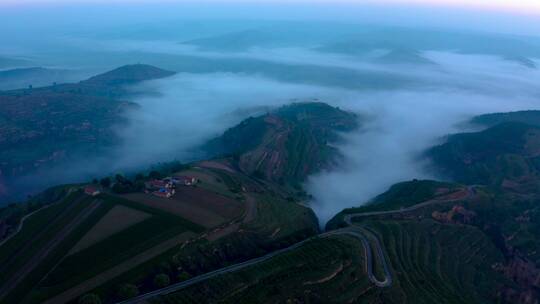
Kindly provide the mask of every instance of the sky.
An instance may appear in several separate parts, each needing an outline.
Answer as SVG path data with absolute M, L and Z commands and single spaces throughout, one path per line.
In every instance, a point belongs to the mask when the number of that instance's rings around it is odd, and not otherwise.
M 380 4 L 384 3 L 391 4 L 409 4 L 434 6 L 445 6 L 467 8 L 474 8 L 531 14 L 540 14 L 540 1 L 536 0 L 521 0 L 517 1 L 501 0 L 379 0 L 377 1 L 369 0 L 273 0 L 203 0 L 198 2 L 233 3 L 311 3 L 329 3 L 334 4 L 338 3 L 357 4 Z M 150 3 L 165 2 L 180 3 L 195 2 L 188 0 L 106 0 L 108 1 L 100 0 L 0 0 L 0 5 L 18 6 L 32 4 L 64 4 L 87 3 L 106 3 L 110 4 L 115 3 Z
M 501 0 L 200 0 L 196 1 L 192 0 L 0 0 L 0 18 L 7 36 L 13 36 L 13 29 L 34 28 L 41 31 L 57 25 L 61 28 L 106 26 L 110 24 L 117 25 L 123 23 L 164 21 L 178 19 L 246 19 L 269 20 L 310 20 L 393 25 L 417 27 L 432 26 L 443 28 L 536 36 L 540 35 L 540 0 L 521 0 L 517 1 Z

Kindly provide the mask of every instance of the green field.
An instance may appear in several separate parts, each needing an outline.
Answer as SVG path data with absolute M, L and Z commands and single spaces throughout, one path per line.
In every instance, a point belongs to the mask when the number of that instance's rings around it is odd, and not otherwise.
M 35 289 L 28 299 L 28 303 L 35 303 L 59 293 L 84 281 L 110 268 L 135 255 L 185 231 L 202 232 L 203 228 L 184 219 L 159 210 L 148 207 L 141 204 L 106 195 L 99 196 L 103 201 L 102 212 L 83 228 L 78 235 L 77 241 L 109 210 L 117 204 L 119 204 L 151 214 L 151 217 L 93 245 L 81 251 L 68 256 L 61 261 Z
M 185 231 L 202 232 L 203 228 L 184 219 L 156 209 L 108 195 L 102 195 L 97 199 L 102 202 L 87 218 L 82 221 L 45 256 L 2 301 L 2 303 L 38 303 L 60 292 L 100 273 L 130 257 Z M 0 248 L 0 282 L 7 282 L 60 232 L 64 228 L 96 200 L 79 192 L 73 192 L 60 201 L 30 216 L 25 222 L 22 230 Z M 151 217 L 89 247 L 72 255 L 66 256 L 72 247 L 110 210 L 118 204 L 151 214 Z
M 2 260 L 2 270 L 0 273 L 0 282 L 6 282 L 18 271 L 64 227 L 74 219 L 82 210 L 90 205 L 92 199 L 79 193 L 73 193 L 58 203 L 35 214 L 26 221 L 21 231 L 9 241 L 0 248 L 0 256 Z M 62 241 L 40 262 L 38 266 L 25 277 L 20 284 L 9 293 L 2 301 L 6 303 L 12 303 L 18 299 L 20 300 L 47 272 L 49 267 L 56 264 L 78 239 L 72 238 L 73 234 L 78 233 L 77 229 L 72 234 Z
M 503 261 L 502 255 L 483 232 L 471 226 L 443 225 L 430 220 L 417 221 L 383 221 L 366 223 L 376 234 L 382 242 L 393 276 L 393 285 L 388 288 L 376 288 L 367 278 L 365 273 L 363 248 L 358 240 L 345 236 L 311 240 L 299 248 L 238 272 L 220 276 L 152 301 L 154 303 L 343 303 L 351 302 L 362 303 L 496 303 L 494 291 L 505 280 L 492 269 L 492 265 Z M 382 279 L 382 272 L 375 267 L 376 275 Z
M 277 239 L 305 231 L 310 235 L 317 232 L 318 229 L 316 217 L 312 210 L 292 202 L 290 202 L 268 194 L 254 196 L 257 200 L 257 215 L 255 221 L 244 225 L 244 229 L 254 230 L 261 234 L 271 235 L 275 232 L 274 239 Z
M 341 303 L 355 295 L 361 295 L 368 291 L 370 283 L 364 273 L 364 262 L 361 245 L 357 240 L 347 237 L 334 237 L 329 239 L 316 239 L 308 242 L 301 247 L 293 251 L 279 255 L 270 260 L 236 273 L 228 274 L 190 287 L 183 291 L 155 300 L 156 303 L 280 303 L 292 298 L 301 299 L 306 303 L 317 299 L 316 303 Z M 305 293 L 309 289 L 312 293 Z

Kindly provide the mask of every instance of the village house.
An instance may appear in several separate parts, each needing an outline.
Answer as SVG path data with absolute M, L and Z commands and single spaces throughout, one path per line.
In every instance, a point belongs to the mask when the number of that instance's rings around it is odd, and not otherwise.
M 173 183 L 187 186 L 191 186 L 196 184 L 198 182 L 196 178 L 195 177 L 187 176 L 175 176 L 171 178 Z
M 171 181 L 164 180 L 160 180 L 154 179 L 156 180 L 152 180 L 145 183 L 145 187 L 150 190 L 167 189 L 171 189 L 175 186 L 174 185 Z
M 155 196 L 164 198 L 168 198 L 172 197 L 175 193 L 175 185 L 170 179 L 166 179 L 160 180 L 155 179 L 145 183 L 146 193 L 150 193 Z
M 84 193 L 91 196 L 96 196 L 100 194 L 101 193 L 99 189 L 97 187 L 93 186 L 86 186 L 84 189 Z

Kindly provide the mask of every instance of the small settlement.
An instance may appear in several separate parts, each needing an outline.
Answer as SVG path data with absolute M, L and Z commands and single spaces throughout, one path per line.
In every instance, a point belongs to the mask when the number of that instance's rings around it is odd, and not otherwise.
M 145 183 L 145 192 L 150 193 L 155 196 L 164 198 L 168 198 L 172 197 L 175 193 L 176 186 L 193 186 L 198 182 L 196 178 L 188 176 L 175 176 L 171 177 L 167 177 L 162 179 L 157 179 L 151 180 Z
M 96 186 L 89 185 L 84 188 L 84 193 L 91 196 L 96 196 L 100 194 L 101 193 L 99 189 L 100 188 L 94 187 Z

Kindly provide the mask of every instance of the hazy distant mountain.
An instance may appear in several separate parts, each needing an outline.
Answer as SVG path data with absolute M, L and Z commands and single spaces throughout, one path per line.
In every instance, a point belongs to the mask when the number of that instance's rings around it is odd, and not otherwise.
M 334 27 L 319 23 L 307 24 L 301 23 L 285 23 L 268 25 L 263 23 L 256 28 L 237 31 L 232 31 L 224 34 L 220 34 L 184 41 L 182 44 L 192 45 L 204 50 L 213 51 L 224 51 L 229 52 L 240 51 L 244 51 L 254 47 L 271 47 L 275 48 L 284 47 L 299 47 L 299 46 L 312 47 L 318 45 L 335 37 L 336 33 L 332 31 Z M 352 30 L 349 29 L 343 33 L 348 33 Z M 340 28 L 340 31 L 344 30 Z
M 38 87 L 50 85 L 57 83 L 71 82 L 79 79 L 85 73 L 78 71 L 58 69 L 53 69 L 38 67 L 34 67 L 30 68 L 22 68 L 0 71 L 0 90 L 5 90 L 31 87 Z
M 34 64 L 30 61 L 26 59 L 17 58 L 13 58 L 0 56 L 0 68 L 8 68 L 27 67 L 32 65 Z
M 403 49 L 394 49 L 386 54 L 375 59 L 374 62 L 384 64 L 405 64 L 426 65 L 435 65 L 436 63 L 422 56 L 422 54 L 418 51 Z
M 236 32 L 220 35 L 187 41 L 182 43 L 183 44 L 193 45 L 205 50 L 220 51 L 240 51 L 248 49 L 252 47 L 259 46 L 279 45 L 280 41 L 280 36 L 276 33 L 274 33 L 256 30 L 247 30 L 245 31 Z
M 109 72 L 92 77 L 89 79 L 81 82 L 81 84 L 85 84 L 109 86 L 125 85 L 147 80 L 162 78 L 170 76 L 174 74 L 174 72 L 163 70 L 153 66 L 141 64 L 137 64 L 135 65 L 127 65 L 116 69 Z
M 455 51 L 467 54 L 482 54 L 516 58 L 540 58 L 540 45 L 537 38 L 508 35 L 488 34 L 467 32 L 405 28 L 366 27 L 356 34 L 326 43 L 317 49 L 318 51 L 354 55 L 361 55 L 374 50 L 402 48 L 423 51 Z
M 538 67 L 538 66 L 535 61 L 532 60 L 528 58 L 521 56 L 506 56 L 505 59 L 511 61 L 518 63 L 526 67 L 533 69 L 537 69 Z

